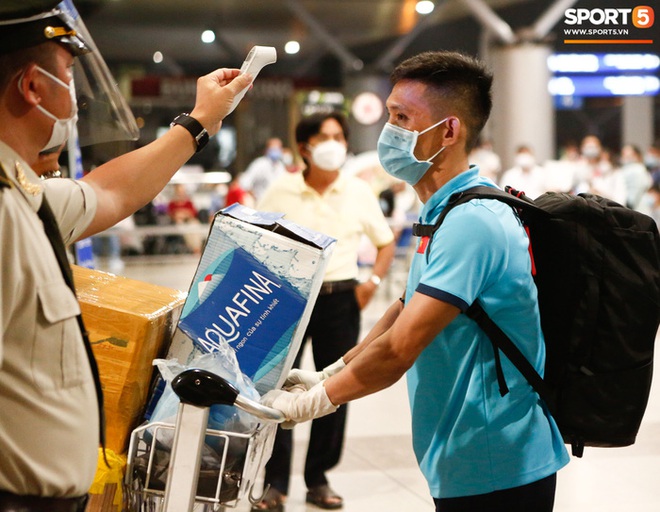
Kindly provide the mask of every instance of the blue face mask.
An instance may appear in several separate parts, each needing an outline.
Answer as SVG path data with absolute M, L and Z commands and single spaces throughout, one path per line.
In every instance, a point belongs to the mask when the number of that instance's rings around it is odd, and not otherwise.
M 660 167 L 660 158 L 651 154 L 647 154 L 645 157 L 644 162 L 647 167 L 647 168 L 652 170 L 657 168 Z
M 420 161 L 415 157 L 414 152 L 419 135 L 423 134 L 445 122 L 449 118 L 446 118 L 420 132 L 408 130 L 389 123 L 385 123 L 378 142 L 377 149 L 380 162 L 387 173 L 412 185 L 416 184 L 428 170 L 431 166 L 433 159 L 439 155 L 447 146 L 444 146 L 426 161 Z
M 282 150 L 278 148 L 271 148 L 266 151 L 266 156 L 273 161 L 277 161 L 282 159 L 282 154 L 283 156 Z

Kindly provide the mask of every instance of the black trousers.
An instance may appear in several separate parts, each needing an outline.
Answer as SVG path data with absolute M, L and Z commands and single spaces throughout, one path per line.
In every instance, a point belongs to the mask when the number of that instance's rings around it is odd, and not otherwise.
M 75 498 L 56 498 L 25 495 L 18 495 L 0 490 L 0 512 L 81 512 L 85 511 L 88 499 L 87 495 Z
M 436 512 L 553 512 L 556 484 L 556 473 L 548 477 L 526 485 L 479 495 L 455 498 L 435 499 Z
M 306 341 L 311 340 L 314 362 L 317 369 L 321 369 L 337 360 L 357 343 L 360 329 L 360 312 L 353 289 L 326 295 L 320 295 L 314 307 L 302 345 L 293 366 L 298 368 Z M 344 404 L 334 413 L 313 421 L 310 436 L 305 465 L 304 478 L 308 488 L 328 483 L 324 473 L 338 464 L 343 447 L 347 408 Z M 292 430 L 278 429 L 271 458 L 266 466 L 265 482 L 284 494 L 288 494 L 292 453 Z

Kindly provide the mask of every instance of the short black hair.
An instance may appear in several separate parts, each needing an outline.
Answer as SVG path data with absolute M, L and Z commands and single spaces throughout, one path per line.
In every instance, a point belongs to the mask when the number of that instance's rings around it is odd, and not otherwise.
M 316 113 L 303 118 L 298 124 L 295 131 L 296 143 L 307 143 L 314 136 L 320 133 L 321 127 L 326 120 L 333 119 L 339 123 L 342 129 L 345 139 L 349 139 L 349 128 L 346 116 L 340 112 L 335 111 L 328 113 Z
M 644 158 L 643 157 L 643 152 L 639 146 L 635 144 L 630 143 L 625 145 L 629 146 L 636 156 L 640 159 Z
M 493 75 L 481 62 L 470 56 L 458 52 L 442 51 L 428 51 L 409 58 L 402 62 L 395 68 L 390 77 L 391 83 L 394 85 L 403 80 L 413 80 L 421 82 L 433 88 L 443 102 L 453 108 L 468 128 L 468 133 L 466 143 L 466 153 L 476 146 L 480 133 L 489 117 L 492 106 L 492 91 Z M 443 116 L 452 112 L 443 112 Z
M 54 43 L 43 43 L 43 44 L 26 48 L 5 54 L 0 54 L 0 93 L 4 92 L 12 80 L 23 70 L 30 64 L 34 63 L 47 70 L 53 69 L 55 61 L 55 49 L 56 47 Z

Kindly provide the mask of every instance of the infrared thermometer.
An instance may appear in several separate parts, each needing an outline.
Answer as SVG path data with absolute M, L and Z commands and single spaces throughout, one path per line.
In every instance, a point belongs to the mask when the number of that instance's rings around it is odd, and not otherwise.
M 277 53 L 275 47 L 265 46 L 254 46 L 249 52 L 240 69 L 240 74 L 249 73 L 252 77 L 252 82 L 255 80 L 261 69 L 265 66 L 276 62 L 277 58 Z M 242 99 L 250 87 L 250 85 L 236 95 L 234 99 L 228 114 L 231 113 Z

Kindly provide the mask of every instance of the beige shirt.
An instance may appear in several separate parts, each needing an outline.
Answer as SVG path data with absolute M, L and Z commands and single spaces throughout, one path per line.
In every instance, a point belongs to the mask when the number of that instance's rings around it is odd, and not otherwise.
M 284 213 L 286 219 L 330 236 L 337 239 L 337 244 L 328 263 L 324 281 L 336 281 L 357 278 L 358 274 L 357 256 L 361 237 L 365 234 L 377 249 L 393 241 L 394 237 L 375 196 L 366 182 L 358 178 L 341 174 L 322 195 L 305 183 L 302 173 L 285 174 L 273 183 L 256 207 L 260 210 Z
M 64 281 L 54 253 L 36 213 L 45 194 L 58 221 L 65 243 L 72 243 L 91 222 L 96 210 L 96 196 L 88 185 L 68 179 L 41 180 L 8 146 L 0 142 L 0 163 L 12 186 L 0 189 L 0 235 L 2 242 L 0 256 L 0 489 L 15 493 L 45 496 L 80 496 L 87 492 L 93 480 L 98 456 L 98 411 L 94 382 L 76 318 L 80 308 L 75 296 Z

